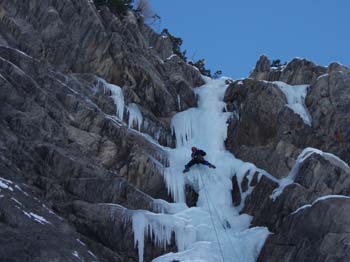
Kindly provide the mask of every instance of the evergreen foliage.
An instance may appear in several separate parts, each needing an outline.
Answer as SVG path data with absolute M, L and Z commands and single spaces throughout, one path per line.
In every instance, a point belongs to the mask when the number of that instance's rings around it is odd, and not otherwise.
M 185 61 L 187 61 L 186 53 L 186 49 L 185 51 L 181 51 L 181 46 L 183 43 L 183 42 L 182 38 L 177 37 L 173 35 L 166 29 L 166 28 L 162 30 L 161 35 L 164 36 L 169 37 L 169 38 L 172 43 L 172 49 L 174 54 L 175 54 Z
M 96 7 L 98 9 L 102 6 L 108 6 L 108 7 L 111 11 L 112 12 L 117 14 L 124 15 L 126 14 L 128 10 L 132 9 L 132 0 L 93 0 Z
M 201 73 L 201 74 L 206 76 L 211 77 L 211 70 L 205 68 L 205 59 L 201 58 L 203 59 L 199 59 L 197 62 L 193 63 L 189 63 L 191 64 L 197 68 L 198 68 L 198 69 Z
M 281 60 L 280 59 L 276 59 L 272 61 L 271 66 L 272 67 L 280 67 L 287 64 L 286 62 L 283 64 L 281 64 Z
M 222 73 L 222 71 L 220 70 L 218 70 L 214 73 L 213 78 L 216 79 L 217 79 L 221 77 Z

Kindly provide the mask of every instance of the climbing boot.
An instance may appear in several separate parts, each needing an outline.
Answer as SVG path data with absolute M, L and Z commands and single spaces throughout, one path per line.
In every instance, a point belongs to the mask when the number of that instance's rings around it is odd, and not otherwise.
M 209 164 L 209 168 L 211 168 L 215 169 L 217 167 L 211 164 Z
M 184 167 L 186 168 L 183 170 L 183 173 L 185 173 L 189 171 L 190 169 L 188 167 Z

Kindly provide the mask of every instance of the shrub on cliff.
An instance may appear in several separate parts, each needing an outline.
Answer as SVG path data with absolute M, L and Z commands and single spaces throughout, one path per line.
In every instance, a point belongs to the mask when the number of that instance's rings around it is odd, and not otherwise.
M 201 74 L 206 76 L 211 77 L 211 70 L 207 69 L 206 70 L 205 63 L 205 59 L 199 59 L 198 61 L 194 63 L 190 62 L 190 64 L 191 64 L 197 68 L 198 68 L 198 69 L 201 73 Z
M 108 6 L 108 8 L 112 11 L 110 12 L 116 13 L 121 15 L 125 15 L 126 14 L 128 10 L 132 9 L 132 0 L 93 0 L 95 5 L 97 9 L 102 6 Z
M 143 18 L 145 22 L 151 25 L 155 23 L 156 21 L 160 20 L 160 16 L 154 12 L 154 11 L 152 8 L 149 0 L 137 0 L 135 6 L 135 12 L 142 15 Z
M 281 60 L 280 59 L 276 59 L 272 61 L 271 66 L 272 67 L 280 67 L 287 64 L 286 62 L 283 64 L 281 64 Z
M 182 38 L 177 37 L 173 35 L 166 29 L 166 28 L 162 30 L 161 35 L 164 37 L 169 37 L 169 38 L 172 43 L 172 49 L 174 54 L 175 54 L 185 61 L 187 61 L 186 52 L 186 51 L 181 52 L 181 46 L 183 42 Z

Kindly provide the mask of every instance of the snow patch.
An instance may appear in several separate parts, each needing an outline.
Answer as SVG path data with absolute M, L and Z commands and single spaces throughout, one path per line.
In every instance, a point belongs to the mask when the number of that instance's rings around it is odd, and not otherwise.
M 14 50 L 19 53 L 27 57 L 32 59 L 33 58 L 24 52 L 18 49 L 6 46 L 7 45 L 0 45 L 0 47 L 3 47 L 8 48 Z
M 171 55 L 167 58 L 165 59 L 168 61 L 177 56 L 176 54 L 173 54 Z
M 313 154 L 315 153 L 320 155 L 324 157 L 328 160 L 333 164 L 343 169 L 348 170 L 350 169 L 350 168 L 346 162 L 345 162 L 335 155 L 330 153 L 324 152 L 318 149 L 309 147 L 303 150 L 299 155 L 295 163 L 287 177 L 283 178 L 282 179 L 278 181 L 279 187 L 274 190 L 271 196 L 271 198 L 275 201 L 276 199 L 283 191 L 288 185 L 293 184 L 296 176 L 302 163 L 309 157 Z
M 22 211 L 25 215 L 31 219 L 32 219 L 41 224 L 52 224 L 48 221 L 43 217 L 32 212 L 29 212 L 29 213 L 23 210 Z
M 76 239 L 77 242 L 83 246 L 85 246 L 87 245 L 80 240 L 81 239 Z
M 80 259 L 79 253 L 77 251 L 73 251 L 72 254 L 74 256 Z
M 11 201 L 12 200 L 18 204 L 19 206 L 23 206 L 23 204 L 19 201 L 13 197 L 11 197 Z
M 93 257 L 97 259 L 96 255 L 89 250 L 87 252 Z
M 321 79 L 322 78 L 329 76 L 329 74 L 327 73 L 325 74 L 323 74 L 318 77 L 317 76 L 317 81 Z
M 329 199 L 341 198 L 344 199 L 350 199 L 350 197 L 349 196 L 341 195 L 327 195 L 318 198 L 310 204 L 305 205 L 300 207 L 289 215 L 293 215 L 307 208 L 311 207 L 318 202 L 323 201 Z
M 2 178 L 0 178 L 0 188 L 8 190 L 13 191 L 13 189 L 10 185 L 14 184 L 13 183 L 12 181 Z
M 29 194 L 23 190 L 21 189 L 22 188 L 17 185 L 15 185 L 15 189 L 17 189 L 18 190 L 26 196 L 29 197 Z
M 49 213 L 57 217 L 58 219 L 63 221 L 64 219 L 63 218 L 59 216 L 45 205 L 46 204 L 42 204 L 42 207 L 46 209 Z
M 284 94 L 286 96 L 288 104 L 286 105 L 301 117 L 305 124 L 311 126 L 311 121 L 312 123 L 311 117 L 305 105 L 305 100 L 307 93 L 307 89 L 310 85 L 296 85 L 292 86 L 280 81 L 274 81 L 272 83 L 277 85 Z

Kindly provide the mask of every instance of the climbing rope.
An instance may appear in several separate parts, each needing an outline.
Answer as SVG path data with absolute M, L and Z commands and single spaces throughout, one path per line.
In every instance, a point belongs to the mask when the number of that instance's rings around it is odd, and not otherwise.
M 204 189 L 203 191 L 204 191 L 207 201 L 211 220 L 216 236 L 219 247 L 220 252 L 223 260 L 223 262 L 225 262 L 225 259 L 223 251 L 219 238 L 218 234 L 213 217 L 210 206 L 209 200 L 204 183 L 200 177 L 199 175 L 199 182 L 200 180 Z M 199 172 L 197 173 L 200 175 Z
M 218 211 L 216 209 L 213 204 L 213 202 L 210 198 L 206 188 L 205 187 L 203 180 L 201 178 L 202 183 L 202 187 L 201 188 L 205 190 L 203 190 L 208 204 L 209 210 L 211 217 L 212 218 L 212 210 L 211 212 L 210 205 L 214 206 L 213 207 L 213 211 L 214 209 L 215 214 L 220 222 L 222 221 Z M 235 250 L 235 247 L 227 231 L 226 230 L 225 226 L 221 223 L 220 223 L 223 229 L 225 234 L 228 239 L 231 246 L 232 250 Z M 221 246 L 220 245 L 221 252 L 222 255 L 223 253 Z M 213 224 L 214 228 L 215 232 L 216 230 L 214 224 Z M 217 231 L 216 233 L 217 239 L 218 237 Z M 219 246 L 220 244 L 219 240 L 218 239 Z M 212 223 L 213 223 L 213 220 L 214 219 L 212 219 Z M 200 176 L 199 177 L 200 179 Z
M 232 250 L 235 250 L 235 247 L 233 243 L 232 244 L 232 240 L 229 235 L 227 231 L 226 230 L 225 226 L 221 223 L 221 225 L 228 240 L 229 240 Z M 221 219 L 221 215 L 220 217 L 219 213 L 216 208 L 213 208 L 214 210 L 219 221 L 223 221 Z M 213 203 L 213 201 L 211 201 L 209 196 L 207 193 L 207 198 L 210 204 L 212 204 L 213 207 L 215 206 L 211 203 Z

